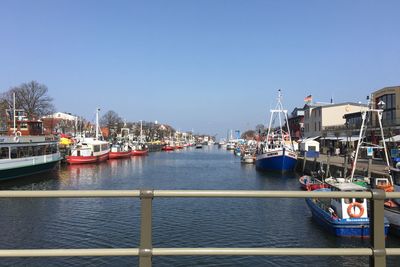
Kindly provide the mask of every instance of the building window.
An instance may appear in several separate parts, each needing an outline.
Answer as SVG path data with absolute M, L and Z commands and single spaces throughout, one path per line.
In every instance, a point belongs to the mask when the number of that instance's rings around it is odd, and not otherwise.
M 317 123 L 315 121 L 314 125 L 315 127 L 314 126 L 314 131 L 317 131 Z
M 321 122 L 317 123 L 319 124 L 319 131 L 321 131 Z
M 378 104 L 381 100 L 382 101 L 385 103 L 384 110 L 382 118 L 382 121 L 385 123 L 394 123 L 396 118 L 396 95 L 394 94 L 385 94 L 387 95 L 382 95 L 382 96 L 376 99 L 376 108 L 378 108 Z

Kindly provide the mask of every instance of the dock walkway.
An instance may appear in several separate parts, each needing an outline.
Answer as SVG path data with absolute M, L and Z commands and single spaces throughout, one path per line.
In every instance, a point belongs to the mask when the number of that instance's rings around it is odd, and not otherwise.
M 351 171 L 351 162 L 349 159 L 346 165 L 345 158 L 343 155 L 335 156 L 330 156 L 326 154 L 320 154 L 320 157 L 316 159 L 316 163 L 314 158 L 306 158 L 306 162 L 304 165 L 304 157 L 299 157 L 299 162 L 297 166 L 297 170 L 306 173 L 320 169 L 320 164 L 324 164 L 323 165 L 324 170 L 326 170 L 329 164 L 330 172 L 333 176 L 339 171 L 343 174 L 347 167 L 347 176 L 349 176 Z M 357 162 L 356 174 L 365 175 L 369 173 L 373 175 L 385 176 L 388 175 L 388 170 L 384 160 L 380 159 L 372 159 L 370 163 L 368 159 L 358 159 Z

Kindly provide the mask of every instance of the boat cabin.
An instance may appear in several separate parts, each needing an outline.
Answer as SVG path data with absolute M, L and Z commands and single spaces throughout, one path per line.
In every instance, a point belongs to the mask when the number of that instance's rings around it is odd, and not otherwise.
M 13 136 L 15 132 L 20 136 L 26 136 L 31 135 L 33 136 L 44 135 L 43 126 L 43 122 L 39 120 L 25 120 L 21 119 L 23 120 L 16 120 L 16 126 L 14 130 L 14 127 L 13 122 L 9 122 L 9 125 L 7 134 L 11 136 L 12 134 Z
M 71 152 L 71 156 L 97 156 L 109 151 L 110 147 L 108 143 L 103 141 L 92 140 L 88 138 L 86 139 L 89 139 L 88 142 L 82 141 L 82 143 L 76 145 L 75 150 L 74 148 Z
M 333 210 L 337 217 L 341 219 L 350 219 L 363 218 L 368 219 L 367 202 L 366 198 L 331 198 L 331 206 Z M 349 183 L 340 183 L 331 187 L 331 191 L 336 192 L 334 191 L 347 192 L 363 192 L 367 189 L 357 184 Z
M 117 144 L 113 144 L 111 147 L 110 153 L 111 152 L 121 152 L 123 151 L 123 147 L 121 145 Z

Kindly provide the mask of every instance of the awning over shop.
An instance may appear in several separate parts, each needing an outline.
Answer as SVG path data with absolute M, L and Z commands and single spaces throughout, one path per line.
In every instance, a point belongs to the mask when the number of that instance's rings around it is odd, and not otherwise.
M 400 142 L 400 135 L 395 135 L 397 136 L 393 136 L 385 139 L 384 138 L 385 142 Z
M 351 142 L 358 141 L 360 139 L 359 136 L 353 136 L 349 137 L 341 137 L 340 140 L 342 142 L 348 142 L 346 141 Z
M 321 140 L 339 140 L 340 141 L 342 137 L 328 136 L 326 137 L 322 137 Z
M 298 142 L 301 142 L 308 141 L 317 139 L 321 136 L 316 136 L 314 137 L 307 137 L 303 139 L 299 139 Z

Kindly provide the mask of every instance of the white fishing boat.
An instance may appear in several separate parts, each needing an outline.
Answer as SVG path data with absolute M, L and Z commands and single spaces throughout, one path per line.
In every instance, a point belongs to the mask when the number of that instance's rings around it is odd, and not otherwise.
M 87 137 L 83 136 L 77 139 L 77 141 L 71 149 L 69 155 L 66 156 L 66 161 L 70 164 L 79 164 L 96 163 L 108 160 L 110 150 L 110 146 L 108 142 L 103 140 L 99 130 L 99 108 L 96 111 L 96 126 L 95 137 Z
M 354 161 L 352 165 L 351 172 L 350 176 L 346 177 L 337 178 L 333 178 L 333 177 L 325 179 L 326 183 L 334 185 L 338 183 L 355 183 L 367 187 L 386 189 L 387 190 L 393 186 L 393 180 L 389 172 L 387 177 L 367 177 L 356 175 L 355 174 L 357 167 L 357 162 L 358 162 L 361 149 L 369 148 L 373 150 L 383 150 L 384 154 L 384 162 L 386 165 L 388 171 L 390 168 L 390 163 L 386 144 L 384 134 L 382 123 L 383 109 L 384 103 L 382 102 L 378 103 L 379 109 L 374 109 L 371 102 L 368 103 L 368 108 L 364 110 L 361 110 L 361 115 L 362 121 L 359 133 L 358 142 L 355 152 Z M 368 124 L 367 122 L 373 118 L 373 114 L 376 114 L 378 124 L 379 122 L 380 133 L 382 140 L 382 145 L 378 144 L 374 144 L 367 142 L 366 133 L 368 128 Z
M 367 204 L 367 200 L 364 198 L 333 198 L 329 199 L 323 198 L 307 198 L 306 202 L 311 211 L 314 220 L 334 235 L 339 236 L 354 237 L 369 238 L 370 234 L 370 223 Z M 352 183 L 339 183 L 329 188 L 316 189 L 314 192 L 329 192 L 333 191 L 352 192 L 362 192 L 367 190 L 366 188 Z M 389 228 L 389 223 L 385 218 L 385 224 L 384 228 L 385 236 L 387 235 Z
M 242 163 L 253 164 L 255 161 L 255 157 L 254 153 L 253 153 L 249 150 L 246 149 L 241 156 L 241 161 Z

